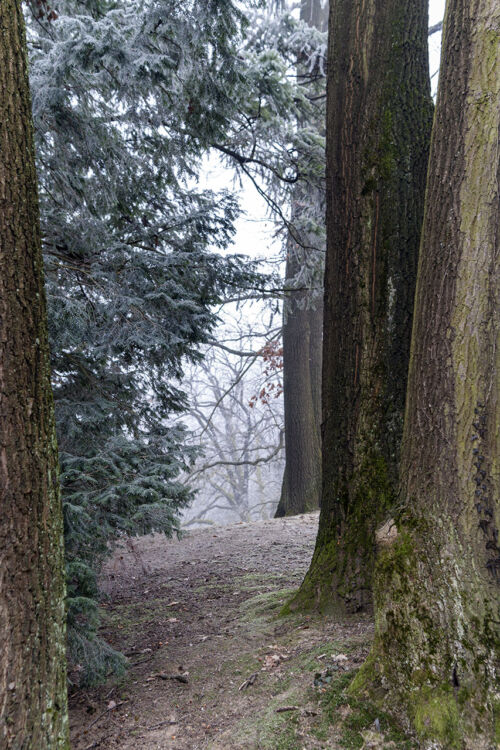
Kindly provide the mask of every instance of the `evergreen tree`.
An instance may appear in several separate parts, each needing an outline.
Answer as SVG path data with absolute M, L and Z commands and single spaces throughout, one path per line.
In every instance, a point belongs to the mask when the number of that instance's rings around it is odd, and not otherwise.
M 45 4 L 35 3 L 37 17 L 30 30 L 35 117 L 57 427 L 59 437 L 67 555 L 69 606 L 69 640 L 71 663 L 82 665 L 82 682 L 102 678 L 117 657 L 94 637 L 98 622 L 96 574 L 111 542 L 122 535 L 160 531 L 171 533 L 176 528 L 179 510 L 189 501 L 190 493 L 177 479 L 191 455 L 184 445 L 184 429 L 170 424 L 169 417 L 185 408 L 185 397 L 179 387 L 183 358 L 197 359 L 197 345 L 207 340 L 216 321 L 214 310 L 225 290 L 254 276 L 242 270 L 240 258 L 220 255 L 232 236 L 237 207 L 231 196 L 196 189 L 197 169 L 209 143 L 221 138 L 234 105 L 228 95 L 239 80 L 236 52 L 244 20 L 231 1 L 213 2 L 77 2 L 61 0 L 54 11 Z
M 16 0 L 2 0 L 0 11 L 0 495 L 0 746 L 5 750 L 32 748 L 39 750 L 63 750 L 69 747 L 66 688 L 63 534 L 53 402 L 50 384 L 49 357 L 38 202 L 24 25 L 20 3 Z
M 434 747 L 482 750 L 498 746 L 500 726 L 498 695 L 498 668 L 500 653 L 500 549 L 497 536 L 500 522 L 500 347 L 500 266 L 499 262 L 500 206 L 498 145 L 500 134 L 500 8 L 494 0 L 448 0 L 444 26 L 442 61 L 433 134 L 419 268 L 405 421 L 400 490 L 401 507 L 392 534 L 381 550 L 375 582 L 376 634 L 372 654 L 352 686 L 356 690 L 368 689 L 392 711 L 404 711 L 423 742 Z
M 94 637 L 98 623 L 96 574 L 113 541 L 124 534 L 176 530 L 179 510 L 190 500 L 190 491 L 178 478 L 192 456 L 177 418 L 187 404 L 180 382 L 185 359 L 197 360 L 199 345 L 209 339 L 217 319 L 214 310 L 228 290 L 257 284 L 251 264 L 242 267 L 242 259 L 219 254 L 229 245 L 238 208 L 232 195 L 200 191 L 195 184 L 203 156 L 214 147 L 266 189 L 276 210 L 283 194 L 297 179 L 298 154 L 302 152 L 303 176 L 316 170 L 314 158 L 322 143 L 306 128 L 296 132 L 297 114 L 312 107 L 306 96 L 287 76 L 298 45 L 316 54 L 305 29 L 288 15 L 277 27 L 265 23 L 265 12 L 257 11 L 260 22 L 244 35 L 249 23 L 231 0 L 212 1 L 139 0 L 118 2 L 62 0 L 53 8 L 44 0 L 32 0 L 33 20 L 30 26 L 32 75 L 53 372 L 65 518 L 69 599 L 69 641 L 71 662 L 81 666 L 80 681 L 100 679 L 121 660 Z

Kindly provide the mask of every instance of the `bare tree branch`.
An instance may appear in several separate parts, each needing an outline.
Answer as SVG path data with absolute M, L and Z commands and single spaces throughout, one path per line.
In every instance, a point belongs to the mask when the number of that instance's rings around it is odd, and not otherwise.
M 221 343 L 213 339 L 207 341 L 210 345 L 223 350 L 229 353 L 242 357 L 251 357 L 255 358 L 260 357 L 265 357 L 264 353 L 260 350 L 256 352 L 248 352 L 235 349 L 228 347 Z
M 293 184 L 297 182 L 299 178 L 298 172 L 294 177 L 287 177 L 278 173 L 269 163 L 266 163 L 259 159 L 252 156 L 250 157 L 246 157 L 229 148 L 224 146 L 221 144 L 213 143 L 212 147 L 224 154 L 231 157 L 240 165 L 251 164 L 256 164 L 268 170 L 281 181 L 289 184 Z
M 428 28 L 428 36 L 430 36 L 442 30 L 443 26 L 443 22 L 441 19 L 441 21 Z
M 191 473 L 189 479 L 191 480 L 195 476 L 201 473 L 217 466 L 256 466 L 260 464 L 267 463 L 273 459 L 280 451 L 283 447 L 284 430 L 280 430 L 280 436 L 279 443 L 271 453 L 266 456 L 254 460 L 228 461 L 220 460 L 203 466 Z

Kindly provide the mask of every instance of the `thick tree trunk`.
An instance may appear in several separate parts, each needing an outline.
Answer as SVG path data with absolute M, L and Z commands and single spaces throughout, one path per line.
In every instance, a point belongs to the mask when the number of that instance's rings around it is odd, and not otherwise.
M 276 513 L 277 517 L 299 514 L 319 508 L 321 493 L 321 458 L 320 413 L 322 354 L 323 305 L 319 295 L 309 292 L 291 291 L 284 305 L 283 318 L 283 372 L 285 427 L 285 467 L 280 501 Z M 285 284 L 292 287 L 302 271 L 305 278 L 311 275 L 303 272 L 308 265 L 323 265 L 322 247 L 317 258 L 310 258 L 311 250 L 299 246 L 293 237 L 289 237 L 285 278 Z M 328 13 L 328 0 L 303 0 L 301 7 L 301 19 L 323 32 L 326 28 Z M 295 191 L 293 212 L 300 225 L 301 206 L 324 205 L 324 198 L 316 188 L 299 186 Z M 305 246 L 317 247 L 319 238 L 302 236 L 300 239 Z M 314 275 L 322 278 L 322 270 Z
M 449 0 L 444 27 L 443 54 L 431 155 L 416 302 L 401 471 L 401 511 L 396 539 L 382 550 L 376 576 L 376 639 L 371 658 L 359 675 L 353 689 L 379 684 L 389 692 L 387 705 L 405 708 L 420 736 L 438 742 L 432 747 L 488 749 L 500 744 L 500 705 L 497 680 L 500 657 L 500 551 L 498 536 L 500 521 L 500 234 L 500 7 L 495 0 Z
M 2 500 L 0 526 L 0 747 L 13 750 L 52 750 L 69 747 L 66 696 L 63 531 L 58 478 L 58 465 L 53 406 L 50 384 L 48 344 L 32 127 L 23 19 L 19 0 L 3 0 L 0 4 L 0 491 Z
M 309 605 L 341 612 L 370 608 L 376 527 L 393 506 L 396 489 L 408 363 L 412 313 L 432 112 L 429 85 L 427 41 L 427 4 L 425 0 L 332 0 L 330 14 L 327 133 L 327 256 L 326 260 L 323 367 L 323 484 L 319 533 L 311 567 L 292 607 Z

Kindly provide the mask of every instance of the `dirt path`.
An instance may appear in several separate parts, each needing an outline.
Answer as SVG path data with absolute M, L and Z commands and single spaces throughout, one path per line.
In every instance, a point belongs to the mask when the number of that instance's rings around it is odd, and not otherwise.
M 327 619 L 298 614 L 279 619 L 279 609 L 300 582 L 309 564 L 317 528 L 318 514 L 191 532 L 179 541 L 152 536 L 119 550 L 104 572 L 102 586 L 109 595 L 103 636 L 116 648 L 129 655 L 131 667 L 117 686 L 109 685 L 94 692 L 76 693 L 71 700 L 72 747 L 76 750 L 106 749 L 135 750 L 298 750 L 318 748 L 411 747 L 401 736 L 396 736 L 384 717 L 375 716 L 367 707 L 355 707 L 342 692 L 368 651 L 372 627 L 365 619 L 335 624 Z M 386 737 L 376 731 L 381 725 Z

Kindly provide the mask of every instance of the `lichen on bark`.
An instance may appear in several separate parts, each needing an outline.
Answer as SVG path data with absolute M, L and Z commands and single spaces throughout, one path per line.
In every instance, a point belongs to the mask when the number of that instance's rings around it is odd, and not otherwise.
M 500 660 L 500 551 L 498 539 L 500 504 L 500 385 L 499 381 L 500 311 L 499 217 L 500 211 L 498 142 L 500 138 L 500 8 L 494 0 L 449 0 L 445 22 L 441 73 L 432 143 L 416 300 L 402 458 L 397 541 L 379 556 L 375 578 L 375 642 L 369 659 L 350 688 L 357 694 L 370 694 L 387 708 L 405 717 L 419 738 L 440 749 L 490 750 L 499 744 L 498 671 Z

